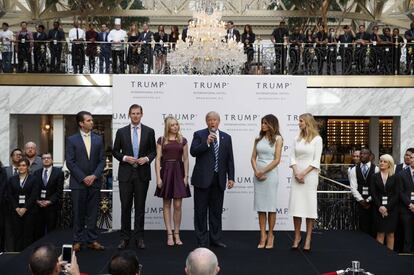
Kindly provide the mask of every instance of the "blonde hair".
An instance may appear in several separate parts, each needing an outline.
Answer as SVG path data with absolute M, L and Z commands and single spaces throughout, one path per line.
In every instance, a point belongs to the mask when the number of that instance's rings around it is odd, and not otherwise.
M 317 123 L 312 114 L 308 113 L 304 113 L 299 116 L 300 120 L 302 118 L 305 123 L 305 128 L 300 130 L 299 138 L 298 140 L 304 139 L 306 143 L 310 143 L 313 139 L 315 137 L 319 135 L 318 123 Z
M 178 131 L 176 135 L 175 140 L 176 142 L 181 143 L 183 138 L 182 137 L 180 130 L 180 125 L 178 121 L 178 120 L 171 116 L 169 116 L 165 118 L 164 123 L 164 132 L 163 143 L 166 144 L 168 143 L 169 137 L 169 133 L 171 125 L 175 122 L 177 123 L 178 127 Z
M 388 173 L 390 177 L 391 176 L 395 174 L 394 165 L 394 161 L 392 156 L 388 154 L 385 154 L 380 156 L 380 160 L 387 162 L 389 165 Z

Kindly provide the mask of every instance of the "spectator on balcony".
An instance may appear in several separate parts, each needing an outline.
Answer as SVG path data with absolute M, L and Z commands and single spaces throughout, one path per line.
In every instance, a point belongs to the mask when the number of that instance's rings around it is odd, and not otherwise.
M 37 209 L 36 204 L 36 200 L 39 193 L 39 185 L 34 176 L 29 173 L 29 167 L 30 163 L 28 159 L 21 159 L 19 162 L 18 171 L 18 175 L 13 176 L 9 179 L 7 192 L 8 196 L 8 201 L 11 206 L 11 221 L 14 238 L 14 245 L 15 251 L 21 251 L 32 243 L 34 239 L 35 221 L 36 213 Z
M 245 25 L 241 40 L 244 45 L 244 52 L 247 56 L 247 60 L 245 70 L 247 75 L 249 72 L 251 63 L 252 63 L 254 56 L 254 50 L 253 45 L 255 41 L 255 34 L 252 29 L 252 25 L 246 24 L 248 25 Z
M 145 74 L 147 74 L 151 73 L 151 70 L 153 61 L 153 57 L 151 43 L 153 39 L 153 34 L 149 29 L 148 23 L 144 23 L 143 26 L 143 31 L 140 33 L 138 41 L 140 42 L 141 46 L 140 58 L 139 63 L 140 63 L 139 67 L 141 72 Z
M 121 19 L 116 17 L 114 24 L 115 28 L 111 30 L 108 36 L 108 41 L 112 43 L 111 45 L 112 55 L 112 71 L 114 74 L 125 73 L 125 45 L 124 43 L 127 39 L 127 33 L 121 29 Z
M 161 26 L 158 26 L 158 30 L 159 31 L 154 34 L 154 40 L 156 43 L 154 47 L 155 63 L 155 73 L 158 74 L 163 74 L 165 71 L 166 60 L 167 54 L 167 48 L 165 43 L 168 42 L 169 38 L 168 39 L 168 34 L 165 33 L 163 25 L 159 25 Z
M 396 165 L 395 170 L 395 174 L 399 174 L 401 172 L 405 169 L 408 169 L 411 163 L 411 157 L 410 159 L 411 154 L 414 154 L 414 148 L 408 148 L 405 153 L 404 155 L 404 159 L 403 163 Z
M 36 220 L 36 231 L 35 238 L 40 239 L 46 234 L 56 229 L 58 218 L 60 211 L 61 198 L 63 197 L 63 193 L 64 175 L 61 168 L 53 167 L 53 161 L 51 153 L 43 153 L 42 158 L 43 168 L 36 171 L 34 175 L 40 187 L 40 192 L 37 198 L 36 202 L 38 209 L 38 214 Z
M 326 48 L 328 41 L 328 35 L 324 27 L 325 26 L 319 25 L 318 28 L 318 32 L 316 35 L 316 46 L 318 65 L 318 74 L 321 75 L 323 74 L 323 66 L 325 62 L 327 54 L 327 48 Z
M 289 32 L 286 25 L 284 21 L 281 21 L 278 28 L 274 29 L 271 35 L 272 36 L 271 40 L 275 47 L 275 73 L 278 74 L 283 74 L 285 73 L 286 61 L 287 53 L 286 49 L 283 44 L 284 43 L 288 40 L 289 36 Z
M 25 157 L 29 160 L 30 164 L 30 173 L 34 173 L 37 170 L 42 168 L 42 161 L 41 157 L 37 155 L 37 146 L 34 142 L 30 141 L 26 143 L 24 147 L 24 153 Z
M 139 46 L 138 39 L 140 34 L 139 31 L 138 27 L 136 23 L 132 23 L 129 30 L 128 35 L 128 48 L 127 59 L 127 63 L 129 66 L 129 72 L 132 73 L 139 73 Z
M 353 195 L 358 204 L 358 209 L 359 229 L 364 232 L 374 237 L 374 233 L 372 217 L 372 200 L 370 188 L 372 186 L 373 176 L 374 174 L 379 172 L 379 168 L 371 162 L 371 150 L 367 148 L 363 148 L 360 152 L 360 164 L 352 168 L 349 174 L 349 177 L 351 189 Z
M 367 50 L 367 45 L 370 41 L 371 35 L 367 33 L 364 25 L 360 25 L 359 27 L 359 31 L 356 35 L 355 39 L 356 45 L 355 55 L 357 68 L 357 74 L 361 74 L 365 73 L 366 58 Z
M 392 48 L 393 48 L 392 41 L 391 31 L 390 28 L 386 27 L 387 28 L 383 28 L 383 35 L 381 35 L 381 39 L 382 57 L 383 63 L 382 61 L 380 65 L 381 67 L 381 71 L 385 74 L 392 74 L 393 62 L 393 58 L 392 53 L 393 55 Z
M 374 56 L 374 58 L 370 58 L 370 61 L 371 73 L 376 73 L 380 72 L 381 63 L 383 62 L 382 57 L 382 50 L 380 46 L 382 42 L 381 36 L 379 33 L 379 27 L 375 25 L 372 29 L 372 33 L 370 39 L 371 44 L 372 42 L 370 57 Z
M 410 158 L 410 166 L 402 171 L 397 175 L 397 180 L 399 187 L 400 194 L 399 198 L 400 202 L 400 217 L 402 224 L 404 235 L 403 247 L 402 252 L 410 253 L 413 249 L 414 223 L 414 154 L 411 154 L 409 158 Z
M 240 42 L 240 31 L 235 28 L 234 23 L 233 21 L 228 21 L 227 24 L 227 32 L 226 41 L 231 40 L 231 39 L 237 42 Z
M 313 30 L 309 29 L 305 31 L 305 37 L 304 44 L 305 42 L 304 49 L 303 59 L 304 63 L 304 75 L 308 75 L 312 74 L 312 67 L 315 51 L 314 47 L 315 39 L 315 38 Z
M 392 33 L 392 37 L 393 47 L 392 46 L 393 52 L 393 58 L 394 56 L 393 65 L 393 74 L 399 75 L 400 73 L 400 68 L 401 50 L 402 46 L 403 48 L 404 41 L 402 37 L 401 38 L 399 30 L 398 28 L 394 28 Z
M 188 32 L 189 26 L 193 23 L 193 19 L 189 19 L 188 21 L 188 25 L 185 27 L 183 29 L 181 37 L 182 41 L 187 42 Z
M 384 244 L 384 240 L 386 237 L 386 245 L 390 250 L 394 250 L 394 233 L 396 230 L 398 220 L 399 208 L 398 210 L 399 194 L 398 184 L 396 181 L 394 171 L 394 161 L 391 155 L 385 154 L 380 157 L 379 166 L 380 172 L 375 174 L 371 183 L 371 190 L 373 205 L 375 230 L 377 231 L 376 238 L 379 243 Z
M 304 43 L 305 39 L 304 35 L 302 34 L 300 29 L 299 27 L 295 27 L 293 32 L 289 38 L 290 46 L 289 54 L 290 58 L 289 71 L 292 74 L 296 74 L 298 73 L 300 60 L 302 43 Z
M 175 48 L 176 44 L 179 39 L 179 30 L 177 25 L 173 25 L 172 27 L 171 25 L 171 33 L 170 33 L 168 42 L 170 43 L 170 49 L 175 50 Z
M 72 61 L 73 70 L 74 74 L 83 73 L 83 67 L 85 63 L 85 53 L 84 42 L 86 39 L 84 30 L 80 28 L 80 24 L 79 21 L 75 20 L 73 24 L 74 28 L 72 28 L 69 32 L 69 39 L 71 43 Z
M 96 62 L 95 59 L 98 54 L 97 49 L 97 45 L 96 41 L 100 40 L 99 39 L 98 34 L 95 30 L 95 27 L 93 23 L 89 23 L 89 28 L 87 32 L 86 30 L 86 41 L 88 42 L 86 48 L 86 56 L 90 57 L 89 58 L 88 60 L 89 66 L 89 72 L 91 73 L 95 73 L 95 66 Z
M 46 72 L 47 67 L 46 60 L 46 51 L 47 53 L 46 44 L 47 39 L 48 41 L 48 36 L 46 32 L 45 31 L 45 26 L 43 25 L 39 25 L 37 26 L 37 30 L 38 31 L 33 34 L 34 42 L 34 72 Z
M 2 31 L 0 31 L 0 41 L 3 45 L 2 51 L 1 52 L 2 70 L 5 73 L 11 73 L 12 71 L 12 44 L 14 40 L 14 36 L 13 32 L 9 30 L 9 24 L 5 22 L 2 25 Z
M 328 34 L 327 40 L 328 44 L 327 61 L 327 75 L 331 75 L 331 73 L 336 76 L 336 69 L 337 49 L 337 41 L 336 32 L 334 28 L 330 28 Z
M 60 27 L 60 23 L 56 20 L 53 24 L 53 29 L 49 30 L 48 37 L 49 42 L 50 40 L 50 45 L 49 43 L 51 57 L 50 66 L 50 71 L 53 72 L 58 73 L 62 70 L 60 69 L 61 63 L 61 59 L 62 53 L 63 43 L 65 40 L 65 35 L 63 31 Z
M 406 53 L 406 69 L 405 73 L 408 74 L 412 74 L 414 70 L 414 26 L 414 22 L 411 22 L 410 25 L 410 29 L 406 31 L 404 35 L 406 40 L 407 40 Z
M 106 24 L 102 24 L 101 27 L 101 31 L 98 35 L 98 41 L 100 42 L 99 47 L 99 72 L 100 74 L 104 73 L 104 63 L 105 65 L 105 73 L 108 74 L 110 73 L 110 67 L 111 47 L 109 42 L 108 44 L 108 39 L 109 31 Z
M 355 36 L 352 29 L 347 25 L 346 24 L 343 28 L 344 33 L 340 35 L 338 40 L 341 44 L 340 51 L 342 66 L 342 74 L 350 74 L 352 67 L 353 57 L 353 53 L 352 44 L 355 40 Z
M 31 57 L 33 46 L 33 36 L 32 32 L 27 29 L 27 22 L 24 21 L 20 23 L 21 29 L 20 31 L 16 33 L 16 36 L 17 44 L 15 48 L 17 53 L 18 59 L 18 72 L 24 72 L 25 70 L 29 72 L 32 72 L 32 57 Z

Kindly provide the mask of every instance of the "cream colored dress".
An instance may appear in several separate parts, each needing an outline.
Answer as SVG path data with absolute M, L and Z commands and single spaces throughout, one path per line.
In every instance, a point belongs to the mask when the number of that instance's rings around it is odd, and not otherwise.
M 322 139 L 320 136 L 316 136 L 310 143 L 306 143 L 303 139 L 299 141 L 296 138 L 291 153 L 290 167 L 296 164 L 298 173 L 310 166 L 316 168 L 306 175 L 304 179 L 304 183 L 298 183 L 292 173 L 290 198 L 289 201 L 289 212 L 290 216 L 317 219 L 317 189 L 319 178 L 320 161 L 322 152 Z

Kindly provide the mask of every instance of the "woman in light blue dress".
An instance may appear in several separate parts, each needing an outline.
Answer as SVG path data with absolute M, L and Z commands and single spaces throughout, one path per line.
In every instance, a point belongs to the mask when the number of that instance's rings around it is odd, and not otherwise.
M 277 196 L 277 191 L 279 182 L 277 165 L 280 164 L 283 141 L 279 131 L 279 121 L 274 115 L 270 114 L 263 117 L 261 121 L 261 130 L 259 136 L 255 141 L 251 158 L 251 162 L 254 173 L 254 208 L 258 213 L 259 222 L 261 237 L 257 248 L 264 248 L 269 249 L 273 248 L 274 238 L 273 230 L 276 222 Z M 266 222 L 269 226 L 269 230 L 266 234 Z

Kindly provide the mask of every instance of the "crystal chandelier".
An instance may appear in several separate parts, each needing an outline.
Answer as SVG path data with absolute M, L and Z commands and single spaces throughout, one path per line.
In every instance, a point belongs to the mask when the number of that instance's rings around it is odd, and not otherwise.
M 221 12 L 209 1 L 199 1 L 204 3 L 197 8 L 193 15 L 193 22 L 189 23 L 186 42 L 183 42 L 180 38 L 177 43 L 174 51 L 167 55 L 167 61 L 170 63 L 171 73 L 176 74 L 200 74 L 204 75 L 217 74 L 240 74 L 242 67 L 247 60 L 242 43 L 238 43 L 233 39 L 226 40 L 227 32 L 225 26 L 225 22 L 221 21 Z

